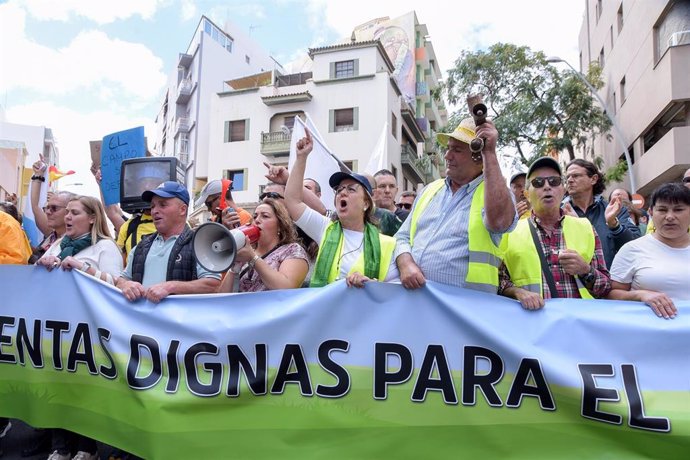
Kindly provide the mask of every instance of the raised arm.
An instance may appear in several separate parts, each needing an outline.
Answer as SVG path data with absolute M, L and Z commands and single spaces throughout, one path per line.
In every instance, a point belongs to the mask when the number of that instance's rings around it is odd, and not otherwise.
M 265 177 L 271 182 L 282 185 L 287 185 L 289 178 L 289 171 L 283 166 L 276 166 L 266 162 L 262 163 L 267 167 L 268 171 Z M 323 215 L 326 215 L 327 209 L 318 196 L 310 190 L 305 188 L 302 195 L 303 202 L 310 208 L 318 212 Z
M 106 215 L 113 225 L 115 235 L 118 235 L 121 228 L 125 221 L 122 215 L 122 210 L 118 204 L 105 205 L 105 202 L 102 191 L 100 186 L 102 177 L 100 167 L 96 171 L 92 171 L 96 181 L 99 186 L 99 190 L 101 201 L 104 205 Z
M 43 181 L 36 179 L 32 179 L 31 196 L 31 205 L 37 227 L 45 236 L 51 233 L 53 229 L 48 225 L 47 216 L 39 204 L 41 190 L 43 182 L 46 180 L 45 176 L 47 168 L 46 162 L 44 163 L 42 154 L 38 160 L 32 166 L 34 176 L 43 178 Z
M 306 136 L 297 142 L 296 159 L 294 163 L 286 185 L 285 198 L 285 204 L 292 219 L 297 220 L 301 217 L 306 207 L 303 198 L 304 188 L 303 183 L 306 166 L 306 162 L 309 154 L 313 148 L 313 140 L 310 132 L 306 129 Z
M 484 148 L 482 153 L 485 188 L 484 202 L 485 206 L 485 219 L 488 230 L 497 233 L 507 231 L 516 219 L 516 210 L 512 198 L 512 193 L 506 185 L 506 180 L 502 175 L 497 156 L 496 149 L 498 133 L 492 121 L 487 121 L 476 128 L 476 135 L 484 139 Z

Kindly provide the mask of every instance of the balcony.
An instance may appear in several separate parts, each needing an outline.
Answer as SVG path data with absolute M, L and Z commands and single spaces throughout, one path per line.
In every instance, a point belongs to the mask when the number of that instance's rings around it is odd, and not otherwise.
M 401 98 L 400 100 L 401 106 L 401 115 L 404 125 L 417 142 L 424 142 L 425 138 L 424 134 L 421 130 L 419 126 L 416 121 L 415 114 L 414 110 L 410 106 L 410 105 Z
M 189 153 L 185 151 L 181 152 L 176 152 L 175 155 L 179 162 L 179 165 L 183 171 L 184 171 L 189 163 Z
M 687 148 L 690 143 L 690 126 L 674 127 L 669 131 L 637 160 L 633 167 L 637 180 L 638 194 L 648 195 L 657 187 L 663 183 L 675 181 L 682 176 L 690 161 L 690 152 Z
M 179 82 L 176 100 L 176 104 L 186 104 L 189 100 L 194 89 L 196 85 L 189 79 L 184 79 Z
M 290 151 L 291 135 L 281 131 L 275 132 L 261 133 L 261 146 L 260 150 L 263 155 L 275 157 L 288 156 Z
M 424 182 L 426 177 L 425 171 L 424 171 L 419 167 L 418 162 L 419 158 L 414 148 L 408 144 L 403 144 L 401 147 L 400 159 L 404 171 L 408 173 L 418 183 Z
M 178 60 L 178 67 L 187 68 L 189 68 L 193 60 L 193 56 L 188 54 L 183 53 L 179 53 Z
M 424 117 L 420 117 L 422 118 L 416 118 L 416 124 L 417 124 L 424 135 L 425 141 L 430 135 L 430 126 L 428 118 Z
M 178 117 L 176 123 L 176 133 L 189 133 L 191 130 L 194 124 L 192 120 L 190 118 L 186 117 Z

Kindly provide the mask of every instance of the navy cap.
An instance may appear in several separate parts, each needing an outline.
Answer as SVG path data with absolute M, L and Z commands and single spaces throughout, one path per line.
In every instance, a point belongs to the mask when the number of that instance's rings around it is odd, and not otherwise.
M 188 205 L 190 200 L 189 194 L 186 188 L 182 185 L 173 181 L 166 181 L 158 186 L 156 189 L 144 191 L 142 195 L 142 200 L 150 203 L 154 195 L 164 198 L 178 198 Z
M 329 179 L 329 183 L 330 187 L 334 189 L 344 180 L 348 178 L 354 180 L 363 186 L 370 196 L 374 195 L 373 194 L 371 185 L 366 177 L 352 172 L 348 173 L 340 171 L 333 174 Z
M 543 156 L 534 161 L 530 166 L 527 173 L 528 180 L 534 170 L 543 167 L 548 167 L 553 169 L 557 171 L 559 176 L 562 176 L 562 170 L 559 163 L 553 158 L 549 156 Z

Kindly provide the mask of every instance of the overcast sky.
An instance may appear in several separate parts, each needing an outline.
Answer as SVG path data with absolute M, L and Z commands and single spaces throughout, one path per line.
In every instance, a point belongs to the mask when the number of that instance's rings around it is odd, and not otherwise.
M 256 1 L 124 0 L 112 1 L 90 0 L 11 0 L 0 5 L 0 99 L 6 122 L 51 127 L 57 140 L 62 168 L 76 170 L 77 174 L 60 180 L 62 187 L 81 193 L 98 193 L 88 169 L 90 164 L 88 141 L 98 139 L 112 132 L 144 124 L 148 133 L 153 133 L 153 121 L 158 111 L 168 74 L 174 69 L 178 53 L 184 51 L 203 13 L 221 25 L 228 19 L 247 32 L 282 64 L 303 55 L 309 47 L 329 44 L 350 35 L 353 27 L 376 17 L 396 17 L 415 9 L 419 21 L 427 25 L 440 67 L 445 72 L 463 50 L 483 49 L 497 42 L 510 42 L 567 59 L 576 67 L 578 58 L 577 42 L 586 0 L 520 0 L 444 1 L 424 2 L 405 0 L 386 2 L 351 0 L 264 0 Z M 30 152 L 32 163 L 39 153 Z M 86 184 L 82 186 L 67 186 L 75 183 Z

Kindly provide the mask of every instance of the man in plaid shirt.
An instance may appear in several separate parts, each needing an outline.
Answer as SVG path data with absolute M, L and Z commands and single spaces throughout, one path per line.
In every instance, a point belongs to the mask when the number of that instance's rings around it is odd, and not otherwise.
M 544 306 L 544 298 L 601 298 L 606 296 L 611 288 L 610 276 L 606 266 L 600 240 L 594 229 L 586 219 L 572 217 L 559 208 L 564 195 L 564 184 L 560 166 L 552 157 L 542 157 L 533 163 L 527 174 L 526 194 L 532 209 L 530 217 L 521 221 L 512 233 L 505 235 L 502 245 L 504 260 L 499 272 L 500 283 L 499 294 L 517 299 L 525 309 L 538 309 Z M 548 271 L 542 269 L 542 260 L 537 250 L 533 234 L 537 237 Z

